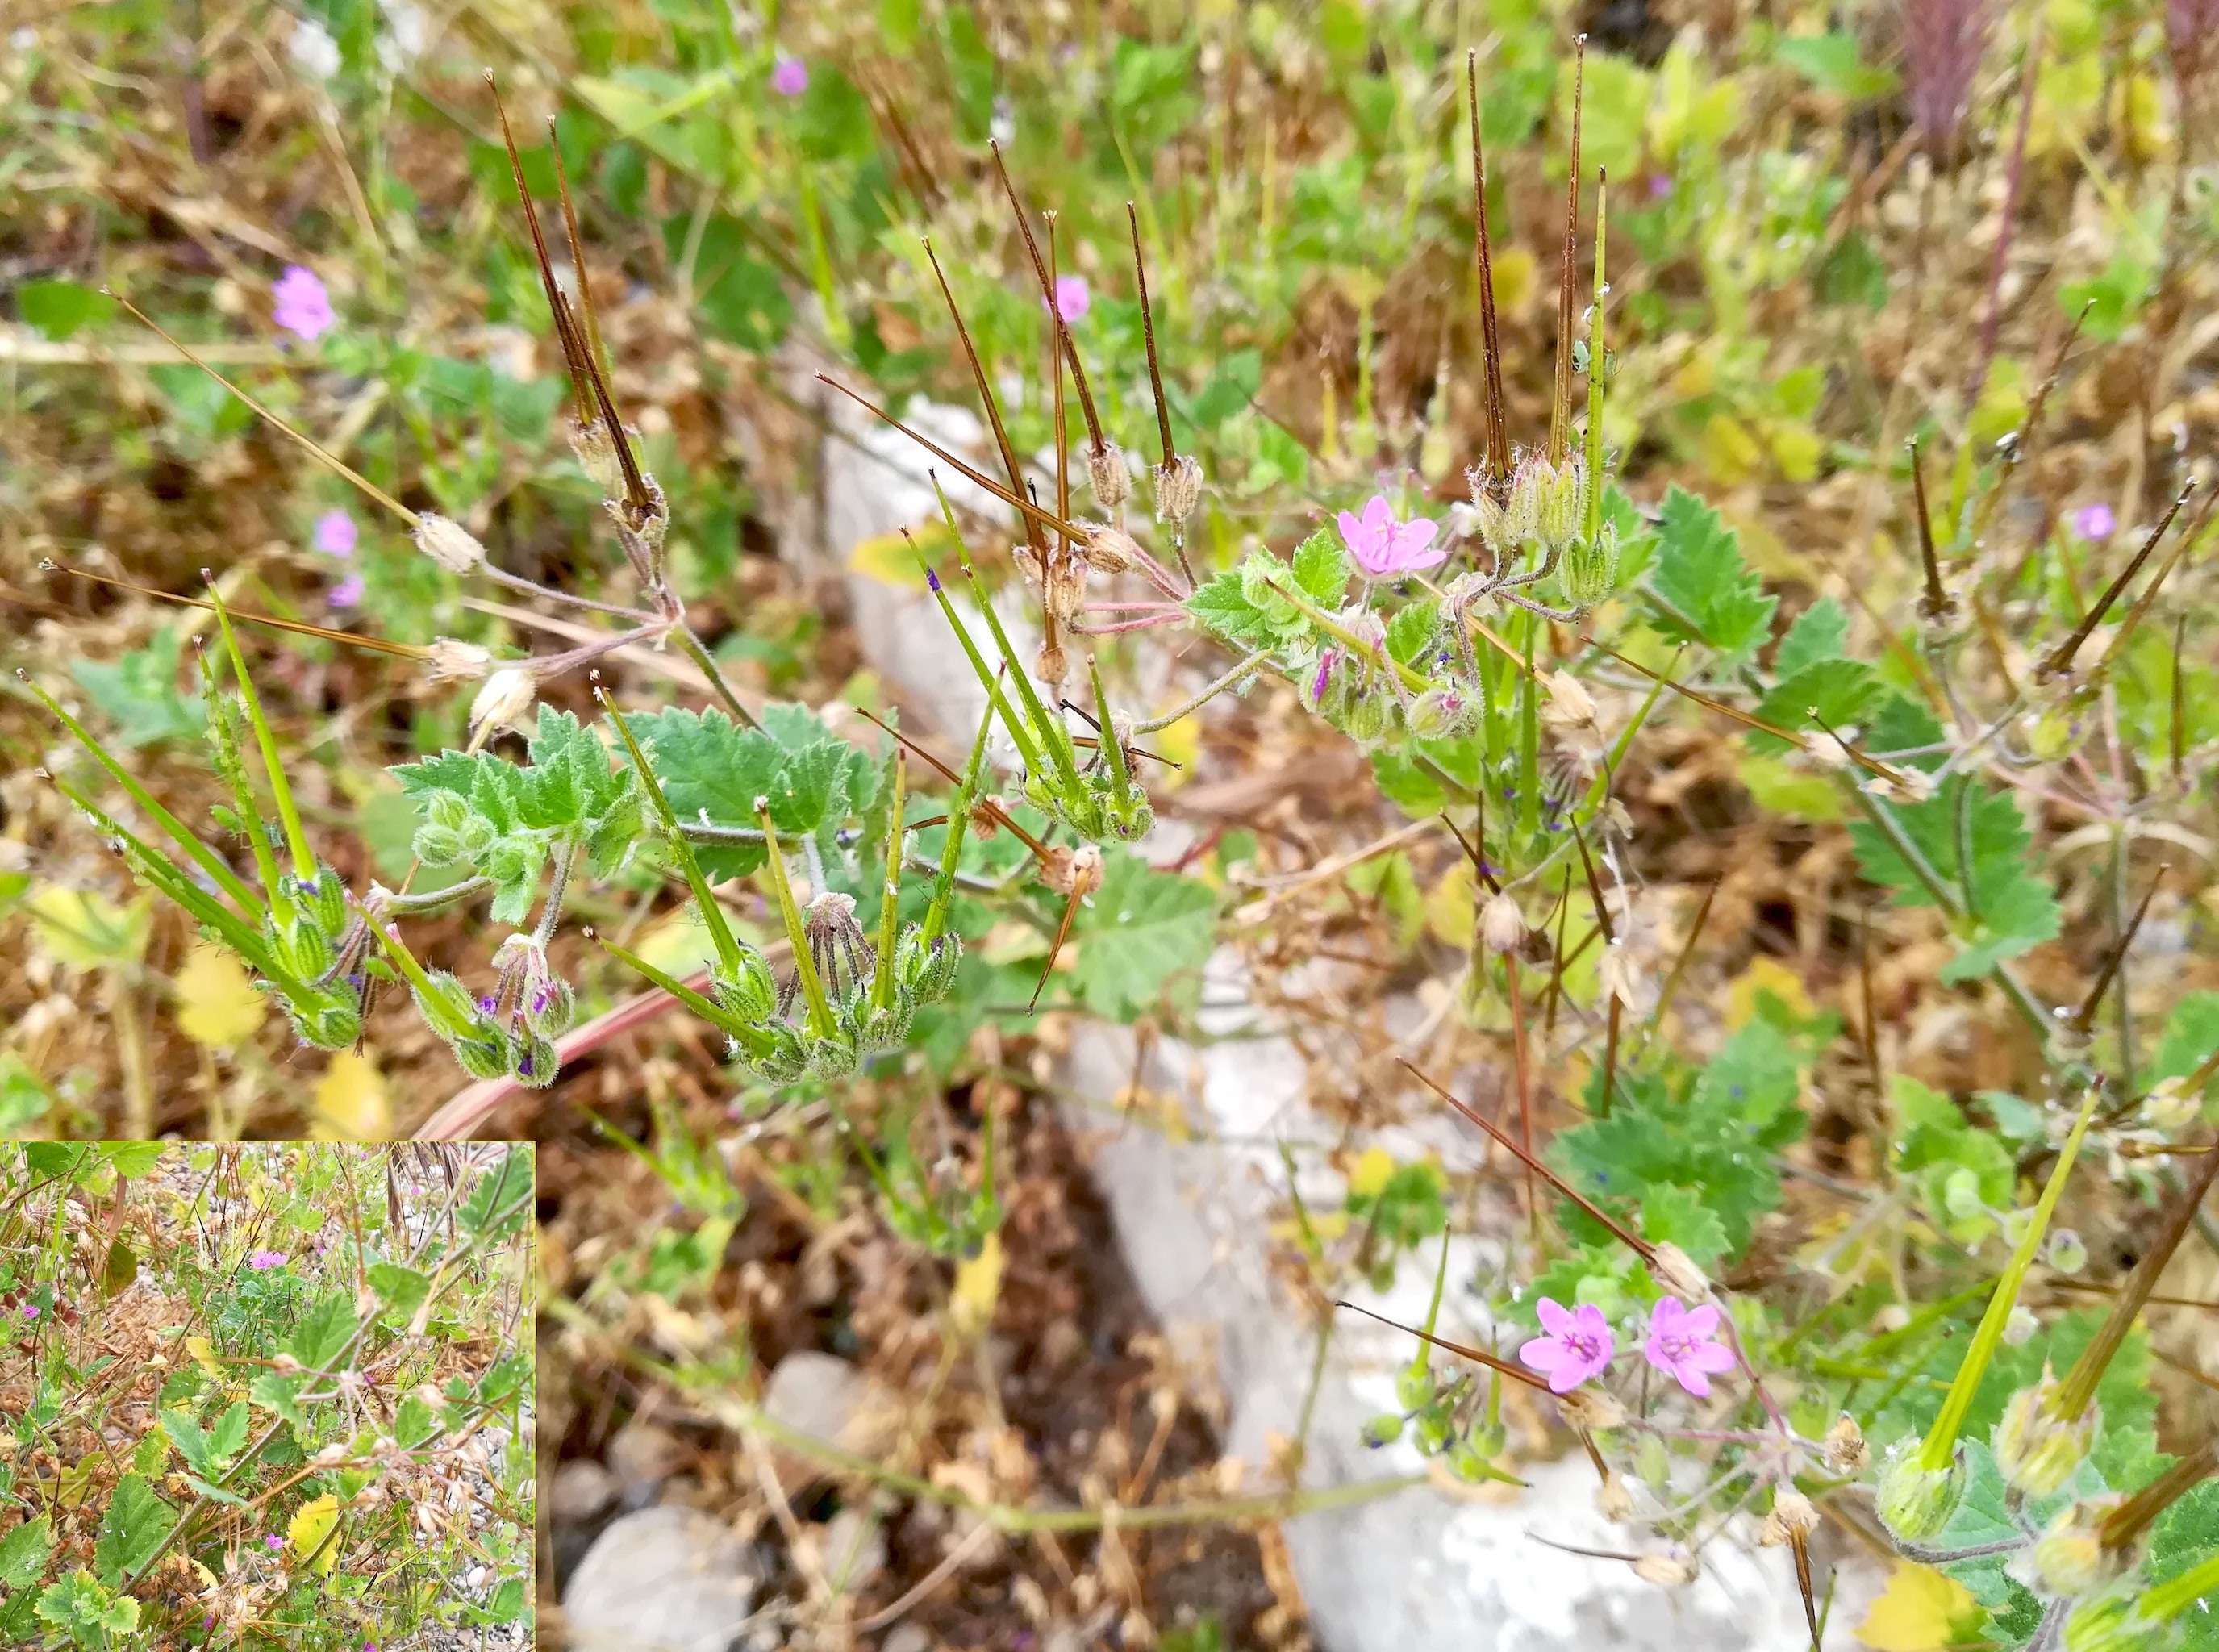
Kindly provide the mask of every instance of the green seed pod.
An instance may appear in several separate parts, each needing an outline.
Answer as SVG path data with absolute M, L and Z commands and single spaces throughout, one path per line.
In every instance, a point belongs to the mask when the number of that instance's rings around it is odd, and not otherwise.
M 1377 1414 L 1365 1424 L 1362 1432 L 1364 1443 L 1375 1449 L 1390 1444 L 1400 1438 L 1404 1429 L 1405 1419 L 1398 1413 L 1386 1412 Z
M 412 851 L 426 866 L 443 867 L 463 860 L 469 855 L 462 834 L 458 830 L 438 824 L 426 824 L 418 829 L 412 840 Z
M 2139 1608 L 2142 1588 L 2135 1579 L 2128 1579 L 2076 1605 L 2066 1619 L 2062 1639 L 2065 1652 L 2157 1652 L 2171 1642 L 2171 1624 L 2142 1617 Z
M 1153 806 L 1145 794 L 1135 788 L 1122 797 L 1111 792 L 1103 798 L 1103 831 L 1094 835 L 1098 838 L 1113 837 L 1122 842 L 1134 842 L 1146 836 L 1155 821 Z
M 1537 531 L 1545 546 L 1560 549 L 1573 541 L 1579 529 L 1585 481 L 1584 461 L 1575 455 L 1540 481 L 1538 488 Z
M 432 792 L 425 800 L 424 813 L 427 823 L 459 833 L 472 812 L 465 798 L 453 792 L 439 790 Z
M 867 1055 L 898 1050 L 905 1044 L 913 1015 L 913 1005 L 908 995 L 897 991 L 893 1003 L 884 1008 L 867 1008 L 860 1017 L 855 1034 L 858 1048 Z
M 474 860 L 485 854 L 493 845 L 499 835 L 492 821 L 482 815 L 472 813 L 466 817 L 459 830 L 465 858 Z
M 1396 1399 L 1406 1412 L 1414 1412 L 1431 1404 L 1438 1394 L 1438 1386 L 1433 1373 L 1427 1365 L 1404 1366 L 1396 1376 Z
M 1341 726 L 1350 737 L 1368 747 L 1377 745 L 1390 738 L 1401 724 L 1400 707 L 1393 694 L 1382 686 L 1375 686 L 1354 696 L 1346 709 Z
M 1581 537 L 1569 540 L 1559 566 L 1559 576 L 1568 599 L 1577 608 L 1590 608 L 1607 599 L 1616 590 L 1619 561 L 1616 529 L 1606 522 L 1598 537 L 1592 543 Z
M 348 920 L 345 883 L 334 867 L 320 862 L 317 875 L 312 879 L 283 880 L 292 885 L 286 892 L 303 910 L 313 916 L 330 938 L 335 939 L 345 931 Z
M 508 1038 L 496 1027 L 487 1022 L 479 1032 L 452 1039 L 450 1045 L 458 1062 L 471 1078 L 481 1080 L 502 1079 L 517 1069 Z
M 1506 510 L 1504 531 L 1514 556 L 1538 537 L 1543 497 L 1555 481 L 1554 469 L 1536 454 L 1520 463 L 1514 473 Z
M 816 1077 L 830 1082 L 852 1077 L 858 1066 L 858 1053 L 851 1036 L 843 1032 L 805 1039 L 805 1059 L 808 1071 Z
M 2011 1487 L 2027 1496 L 2038 1499 L 2054 1495 L 2067 1487 L 2094 1441 L 2100 1410 L 2092 1401 L 2079 1419 L 2061 1419 L 2054 1409 L 2060 1385 L 2046 1364 L 2041 1381 L 2011 1395 L 1992 1436 L 1992 1447 L 1998 1467 Z
M 776 1004 L 776 987 L 771 971 L 760 952 L 749 942 L 738 942 L 740 969 L 737 975 L 727 975 L 721 969 L 712 976 L 712 991 L 718 1003 L 741 1021 L 753 1025 L 773 1018 Z
M 1876 1510 L 1889 1531 L 1899 1542 L 1922 1543 L 1938 1536 L 1949 1525 L 1962 1499 L 1967 1481 L 1961 1459 L 1944 1470 L 1927 1470 L 1919 1461 L 1920 1443 L 1915 1438 L 1899 1443 L 1882 1469 L 1876 1491 Z
M 532 1087 L 544 1088 L 551 1084 L 558 1074 L 560 1064 L 558 1053 L 552 1040 L 542 1035 L 513 1040 L 514 1074 Z
M 320 1003 L 299 1008 L 288 1002 L 284 1009 L 298 1037 L 314 1046 L 326 1050 L 350 1048 L 361 1037 L 362 1025 L 359 1010 L 350 1003 Z
M 760 1055 L 749 1054 L 743 1057 L 746 1065 L 768 1084 L 785 1084 L 800 1078 L 808 1069 L 808 1060 L 803 1038 L 791 1025 L 781 1021 L 771 1021 L 762 1029 L 770 1040 L 770 1047 Z
M 898 945 L 896 957 L 897 984 L 919 1007 L 938 1003 L 952 986 L 962 953 L 962 941 L 954 932 L 943 932 L 929 948 L 923 944 L 921 929 L 912 925 Z

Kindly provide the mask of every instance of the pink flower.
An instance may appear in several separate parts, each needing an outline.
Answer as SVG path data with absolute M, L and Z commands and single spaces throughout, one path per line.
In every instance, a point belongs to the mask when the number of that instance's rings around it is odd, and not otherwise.
M 800 59 L 781 54 L 777 59 L 769 78 L 769 84 L 773 90 L 789 98 L 798 96 L 807 90 L 810 76 L 805 64 Z
M 279 1534 L 272 1532 L 265 1535 L 265 1547 L 272 1552 L 281 1551 L 285 1546 L 285 1538 Z
M 1091 289 L 1084 276 L 1074 275 L 1060 275 L 1055 281 L 1055 307 L 1066 324 L 1077 321 L 1085 314 L 1091 307 Z M 1043 299 L 1043 309 L 1048 307 Z
M 34 1320 L 38 1318 L 40 1311 L 34 1304 L 25 1303 L 21 1310 L 22 1317 L 27 1320 Z
M 2107 540 L 2116 530 L 2116 518 L 2111 507 L 2107 503 L 2097 502 L 2079 508 L 2071 513 L 2069 519 L 2073 531 L 2082 539 L 2093 543 Z
M 307 340 L 314 340 L 333 326 L 335 319 L 326 286 L 312 271 L 303 266 L 289 265 L 272 289 L 274 324 Z
M 1712 1339 L 1721 1321 L 1719 1307 L 1706 1303 L 1689 1310 L 1676 1297 L 1662 1297 L 1652 1312 L 1644 1356 L 1650 1365 L 1673 1377 L 1688 1394 L 1706 1398 L 1710 1392 L 1709 1375 L 1731 1369 L 1737 1362 L 1729 1348 Z
M 327 595 L 328 606 L 335 610 L 351 608 L 358 605 L 365 593 L 365 580 L 360 573 L 351 574 L 332 587 Z
M 265 1250 L 258 1250 L 249 1257 L 248 1264 L 251 1269 L 258 1271 L 264 1271 L 283 1265 L 287 1260 L 285 1253 Z
M 313 543 L 316 549 L 339 558 L 351 557 L 357 544 L 358 531 L 350 514 L 343 510 L 333 510 L 318 517 L 313 530 Z
M 1364 573 L 1372 579 L 1389 578 L 1435 566 L 1446 559 L 1447 548 L 1432 546 L 1439 525 L 1424 518 L 1398 522 L 1383 494 L 1375 494 L 1366 505 L 1361 519 L 1345 511 L 1336 518 L 1342 537 Z
M 1600 1307 L 1586 1303 L 1571 1312 L 1545 1296 L 1538 1303 L 1538 1314 L 1545 1335 L 1526 1342 L 1519 1351 L 1519 1359 L 1531 1369 L 1547 1376 L 1551 1393 L 1564 1394 L 1606 1369 L 1614 1353 L 1614 1337 Z

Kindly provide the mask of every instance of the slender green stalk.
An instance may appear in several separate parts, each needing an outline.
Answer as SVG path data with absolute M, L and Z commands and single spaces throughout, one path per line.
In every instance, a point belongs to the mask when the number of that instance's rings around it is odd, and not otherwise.
M 1920 1466 L 1930 1473 L 1946 1472 L 1954 1463 L 1957 1439 L 1990 1360 L 2000 1341 L 2022 1284 L 2060 1198 L 2101 1096 L 2101 1084 L 2092 1085 L 2025 1231 L 2001 1276 L 1973 1340 L 1920 1450 Z
M 1594 279 L 1588 359 L 1588 402 L 1585 444 L 1587 481 L 1583 532 L 1590 544 L 1601 537 L 1604 479 L 1602 463 L 1601 416 L 1604 396 L 1604 316 L 1606 295 L 1607 169 L 1599 171 L 1594 249 Z
M 614 710 L 605 691 L 596 691 L 623 741 L 649 803 L 662 827 L 663 833 L 700 910 L 721 966 L 736 980 L 744 973 L 744 960 L 711 885 L 681 833 L 658 781 L 623 716 Z
M 285 778 L 283 759 L 239 648 L 227 610 L 212 581 L 208 588 L 236 676 L 240 695 L 264 763 L 267 777 L 294 858 L 296 874 L 304 880 L 316 876 L 316 863 Z
M 2160 1622 L 2168 1621 L 2197 1605 L 2203 1595 L 2219 1590 L 2219 1555 L 2215 1555 L 2172 1580 L 2150 1588 L 2142 1597 L 2139 1611 L 2144 1618 Z
M 810 1031 L 819 1037 L 830 1037 L 836 1026 L 785 867 L 782 850 L 771 820 L 767 803 L 759 799 L 757 813 L 767 838 L 766 866 L 792 947 L 798 978 L 805 997 Z
M 935 893 L 920 932 L 921 942 L 928 950 L 936 943 L 945 927 L 972 805 L 977 795 L 985 753 L 993 722 L 994 708 L 991 703 L 985 713 L 968 761 L 963 779 L 950 806 L 948 834 L 935 884 Z
M 873 1008 L 882 1010 L 892 1008 L 895 989 L 895 956 L 898 935 L 898 908 L 906 798 L 906 753 L 897 743 L 894 756 L 888 840 L 876 960 L 871 996 Z

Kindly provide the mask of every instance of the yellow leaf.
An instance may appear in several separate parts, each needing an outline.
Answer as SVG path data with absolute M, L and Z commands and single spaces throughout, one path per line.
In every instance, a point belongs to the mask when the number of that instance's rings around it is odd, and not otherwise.
M 1858 1640 L 1874 1652 L 1936 1652 L 1955 1644 L 1973 1643 L 1980 1639 L 1983 1613 L 1976 1599 L 1963 1585 L 1930 1567 L 1899 1561 L 1884 1593 L 1875 1600 L 1856 1631 Z
M 998 1230 L 986 1235 L 978 1255 L 958 1264 L 950 1302 L 951 1315 L 959 1335 L 967 1338 L 975 1336 L 991 1323 L 997 1302 L 1004 1269 L 1004 1252 Z
M 292 1518 L 288 1529 L 288 1537 L 294 1549 L 304 1560 L 314 1552 L 330 1533 L 339 1519 L 337 1497 L 326 1494 L 303 1505 Z M 334 1542 L 314 1562 L 315 1570 L 328 1575 L 336 1560 L 338 1546 Z
M 1756 1015 L 1757 994 L 1769 993 L 1799 1019 L 1810 1020 L 1818 1013 L 1799 976 L 1769 955 L 1758 954 L 1742 974 L 1731 984 L 1725 1018 L 1728 1031 L 1737 1031 Z
M 254 988 L 250 974 L 232 954 L 204 942 L 196 947 L 175 980 L 179 1003 L 177 1019 L 180 1030 L 196 1043 L 209 1048 L 231 1049 L 246 1041 L 260 1028 L 268 1009 L 265 997 Z
M 1467 949 L 1473 944 L 1475 918 L 1473 873 L 1468 860 L 1458 860 L 1432 885 L 1424 900 L 1425 927 L 1429 935 L 1445 946 Z
M 1153 770 L 1148 778 L 1156 790 L 1174 790 L 1191 777 L 1199 748 L 1200 717 L 1190 716 L 1146 738 L 1146 748 L 1165 759 L 1165 763 L 1147 766 Z
M 1376 1146 L 1367 1149 L 1359 1158 L 1350 1176 L 1348 1193 L 1351 1198 L 1374 1196 L 1379 1193 L 1391 1177 L 1396 1167 L 1394 1158 L 1383 1148 Z
M 148 939 L 152 896 L 143 897 L 125 910 L 97 893 L 52 885 L 39 891 L 26 904 L 42 947 L 57 962 L 77 968 L 96 968 L 142 957 Z
M 918 558 L 919 552 L 930 560 L 949 538 L 945 525 L 935 518 L 911 529 L 907 537 L 898 531 L 860 540 L 851 548 L 848 560 L 849 568 L 886 584 L 921 592 L 928 587 Z
M 1532 251 L 1521 244 L 1495 252 L 1492 259 L 1497 309 L 1502 314 L 1514 316 L 1523 308 L 1538 288 L 1538 261 Z
M 208 1338 L 200 1336 L 187 1338 L 184 1346 L 187 1352 L 212 1380 L 221 1382 L 225 1374 L 217 1358 L 216 1351 Z
M 334 1056 L 329 1070 L 315 1087 L 312 1104 L 315 1118 L 311 1134 L 314 1140 L 383 1140 L 390 1131 L 390 1108 L 381 1078 L 370 1056 L 344 1050 Z

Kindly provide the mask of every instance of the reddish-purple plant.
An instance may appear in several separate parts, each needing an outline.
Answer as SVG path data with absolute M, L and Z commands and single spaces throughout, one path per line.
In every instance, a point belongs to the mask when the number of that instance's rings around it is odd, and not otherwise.
M 1994 12 L 1988 0 L 1903 0 L 1900 14 L 1905 79 L 1912 121 L 1937 165 L 1954 158 L 1960 129 L 1970 109 L 1973 83 L 1992 32 Z
M 1518 1351 L 1520 1363 L 1547 1377 L 1551 1393 L 1565 1394 L 1607 1369 L 1614 1352 L 1614 1335 L 1599 1307 L 1585 1303 L 1570 1311 L 1545 1296 L 1538 1302 L 1537 1310 L 1545 1336 L 1525 1342 Z

